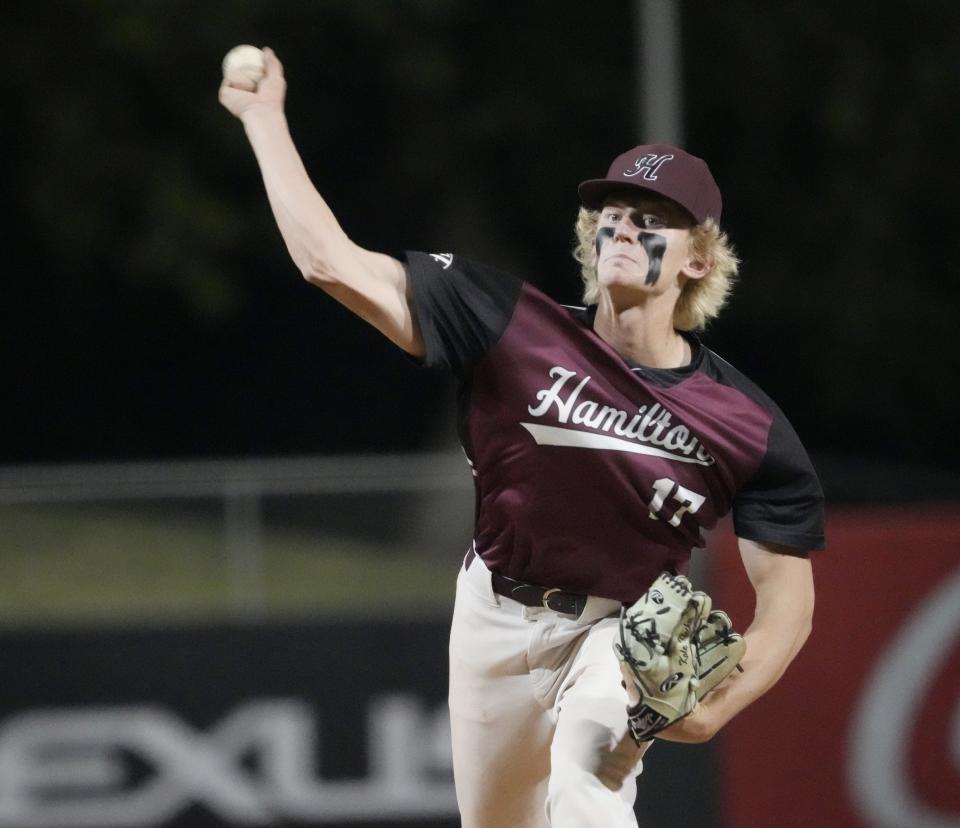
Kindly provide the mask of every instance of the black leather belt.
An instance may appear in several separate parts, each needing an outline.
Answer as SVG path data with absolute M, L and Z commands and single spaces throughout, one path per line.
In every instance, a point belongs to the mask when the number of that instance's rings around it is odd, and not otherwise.
M 578 616 L 584 611 L 588 596 L 565 591 L 558 588 L 545 588 L 513 579 L 491 572 L 491 579 L 493 591 L 498 594 L 530 607 L 541 607 L 560 613 Z M 476 555 L 472 549 L 467 554 L 464 565 L 467 570 Z

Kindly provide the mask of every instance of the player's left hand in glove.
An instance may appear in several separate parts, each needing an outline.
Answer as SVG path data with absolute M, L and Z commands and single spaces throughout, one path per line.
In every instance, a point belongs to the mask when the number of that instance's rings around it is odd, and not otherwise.
M 627 710 L 630 733 L 638 744 L 651 739 L 659 732 L 693 711 L 699 701 L 736 667 L 745 652 L 745 642 L 732 628 L 729 617 L 720 610 L 711 611 L 712 601 L 706 593 L 694 590 L 686 577 L 662 573 L 639 600 L 621 611 L 619 639 L 614 645 L 631 703 Z

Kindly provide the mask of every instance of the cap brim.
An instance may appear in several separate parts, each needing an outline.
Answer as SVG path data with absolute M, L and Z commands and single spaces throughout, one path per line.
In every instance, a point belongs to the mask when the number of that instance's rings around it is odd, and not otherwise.
M 700 220 L 689 211 L 686 207 L 667 195 L 652 187 L 639 185 L 619 180 L 601 179 L 593 179 L 582 182 L 578 187 L 578 192 L 582 205 L 590 209 L 601 210 L 608 195 L 619 192 L 641 192 L 652 193 L 662 198 L 668 199 L 675 204 L 697 224 Z
M 661 195 L 656 189 L 618 180 L 600 179 L 593 179 L 582 182 L 578 187 L 578 194 L 583 205 L 588 208 L 598 210 L 602 208 L 604 199 L 613 192 L 634 191 L 650 192 Z

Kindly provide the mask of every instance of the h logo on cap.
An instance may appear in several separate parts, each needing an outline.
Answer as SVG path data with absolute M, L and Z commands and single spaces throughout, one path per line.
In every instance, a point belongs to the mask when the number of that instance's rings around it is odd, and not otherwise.
M 674 155 L 670 154 L 660 155 L 649 153 L 640 157 L 634 162 L 635 170 L 631 171 L 626 171 L 623 173 L 624 177 L 633 177 L 640 174 L 644 180 L 653 181 L 657 179 L 657 173 L 659 169 L 665 162 L 674 158 Z

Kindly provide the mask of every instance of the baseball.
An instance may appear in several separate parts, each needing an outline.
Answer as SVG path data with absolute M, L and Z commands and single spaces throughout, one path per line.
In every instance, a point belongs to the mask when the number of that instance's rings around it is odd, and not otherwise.
M 224 80 L 232 86 L 250 91 L 254 91 L 265 70 L 264 56 L 261 50 L 254 46 L 245 44 L 234 47 L 226 55 L 223 60 L 222 67 Z

